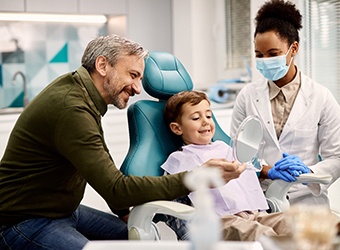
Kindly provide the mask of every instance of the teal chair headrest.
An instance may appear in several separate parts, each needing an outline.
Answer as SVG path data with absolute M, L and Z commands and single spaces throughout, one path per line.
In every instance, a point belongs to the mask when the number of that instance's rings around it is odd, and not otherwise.
M 169 53 L 165 52 L 150 52 L 149 57 L 145 59 L 145 69 L 143 78 L 142 83 L 144 90 L 151 96 L 156 98 L 160 100 L 167 100 L 171 96 L 181 91 L 193 89 L 193 84 L 191 79 L 188 73 L 180 61 L 173 55 Z

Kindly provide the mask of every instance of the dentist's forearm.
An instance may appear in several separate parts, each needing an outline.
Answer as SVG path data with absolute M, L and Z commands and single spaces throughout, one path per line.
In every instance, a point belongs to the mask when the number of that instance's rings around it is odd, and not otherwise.
M 261 166 L 263 167 L 260 173 L 260 177 L 258 178 L 262 179 L 266 179 L 270 178 L 268 176 L 268 171 L 273 167 L 266 165 Z

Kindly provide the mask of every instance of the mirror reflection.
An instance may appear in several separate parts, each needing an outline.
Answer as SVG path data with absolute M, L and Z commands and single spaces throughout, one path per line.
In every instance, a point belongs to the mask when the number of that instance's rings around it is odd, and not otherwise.
M 248 166 L 250 162 L 254 166 L 257 171 L 261 171 L 262 167 L 260 161 L 265 142 L 264 143 L 263 136 L 263 126 L 261 120 L 256 116 L 251 115 L 247 117 L 241 124 L 233 140 L 233 151 L 235 159 L 242 163 L 247 163 Z

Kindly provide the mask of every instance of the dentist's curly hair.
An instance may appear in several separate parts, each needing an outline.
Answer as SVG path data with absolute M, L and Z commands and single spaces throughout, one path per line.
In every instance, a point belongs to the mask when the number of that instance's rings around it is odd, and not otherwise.
M 302 16 L 299 11 L 293 3 L 289 1 L 279 0 L 271 0 L 264 3 L 258 11 L 255 20 L 256 29 L 255 30 L 254 37 L 259 33 L 264 33 L 270 31 L 274 31 L 278 33 L 281 38 L 291 44 L 295 41 L 299 42 L 299 35 L 298 31 L 302 28 Z

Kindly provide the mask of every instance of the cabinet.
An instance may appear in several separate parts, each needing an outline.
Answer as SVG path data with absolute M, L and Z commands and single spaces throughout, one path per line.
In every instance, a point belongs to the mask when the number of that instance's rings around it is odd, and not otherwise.
M 10 133 L 16 121 L 19 116 L 19 114 L 3 114 L 5 115 L 0 115 L 0 159 L 1 159 L 5 150 Z
M 220 126 L 224 132 L 230 136 L 230 126 L 232 113 L 232 109 L 230 108 L 215 108 L 217 109 L 212 108 L 214 115 Z
M 121 165 L 125 157 L 128 150 L 129 144 L 129 137 L 127 117 L 127 109 L 120 110 L 113 107 L 108 109 L 107 113 L 105 115 L 102 119 L 102 126 L 104 131 L 104 135 L 106 143 L 110 151 L 110 153 L 113 158 L 118 169 Z

